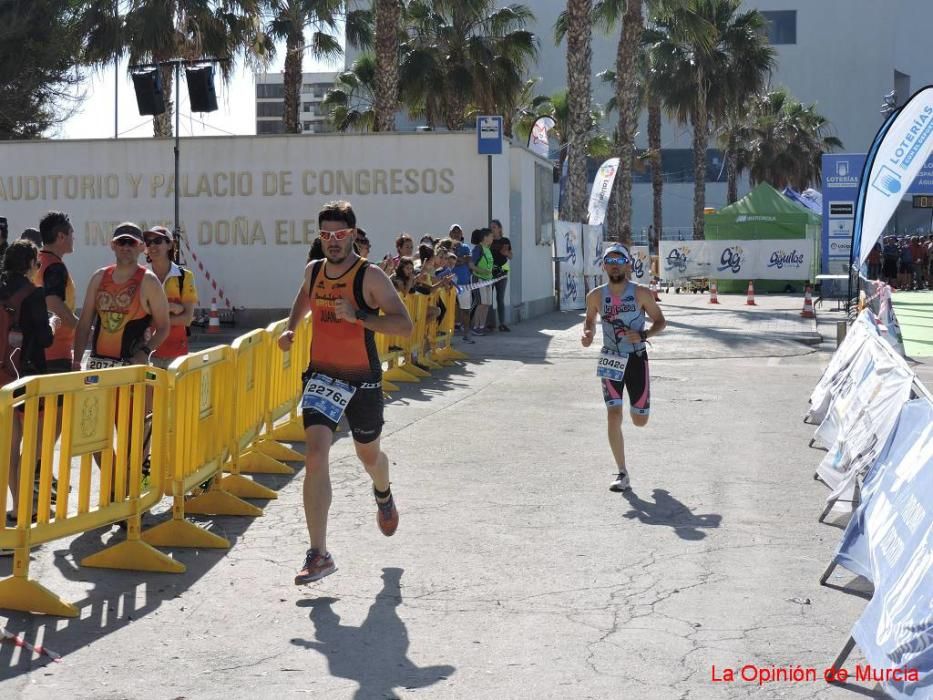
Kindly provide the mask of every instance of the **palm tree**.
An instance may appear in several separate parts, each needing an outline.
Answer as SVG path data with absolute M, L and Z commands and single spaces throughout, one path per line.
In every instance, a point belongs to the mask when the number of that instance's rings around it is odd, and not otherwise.
M 622 29 L 617 48 L 615 68 L 615 86 L 614 103 L 618 113 L 616 133 L 616 147 L 620 162 L 614 185 L 614 191 L 607 220 L 607 237 L 612 240 L 625 239 L 625 243 L 630 243 L 632 202 L 632 172 L 635 149 L 634 140 L 638 114 L 638 82 L 636 78 L 636 58 L 644 31 L 642 0 L 599 0 L 594 7 L 594 19 L 610 33 L 621 18 Z
M 565 32 L 567 40 L 567 94 L 568 116 L 561 143 L 567 150 L 565 157 L 569 157 L 567 186 L 568 190 L 563 200 L 565 206 L 560 217 L 565 220 L 583 222 L 587 215 L 587 166 L 585 149 L 581 146 L 586 143 L 593 124 L 590 119 L 591 111 L 591 70 L 592 52 L 591 48 L 592 0 L 567 0 L 566 15 L 557 23 L 556 32 L 558 43 Z M 559 165 L 563 166 L 563 156 Z
M 128 55 L 130 64 L 157 63 L 177 58 L 194 59 L 205 57 L 232 59 L 238 54 L 245 54 L 248 60 L 262 60 L 270 54 L 273 44 L 263 33 L 259 24 L 261 0 L 132 0 L 128 2 L 109 0 L 94 0 L 89 4 L 84 30 L 88 37 L 83 57 L 84 62 L 91 65 L 104 65 Z M 163 66 L 161 70 L 167 112 L 153 118 L 154 135 L 158 137 L 172 136 L 174 73 L 173 66 Z M 226 82 L 234 70 L 233 60 L 220 63 L 222 77 Z
M 815 105 L 804 105 L 780 88 L 760 96 L 755 99 L 746 118 L 735 131 L 737 173 L 748 169 L 752 185 L 767 181 L 778 189 L 789 186 L 801 191 L 821 180 L 821 160 L 824 153 L 843 148 L 842 142 L 830 133 L 831 128 L 827 119 L 816 111 Z
M 497 8 L 493 0 L 409 0 L 403 17 L 405 40 L 400 48 L 402 58 L 399 79 L 399 94 L 412 116 L 423 116 L 430 127 L 443 123 L 450 130 L 463 130 L 470 106 L 491 113 L 504 113 L 514 107 L 523 88 L 528 64 L 537 54 L 537 38 L 524 26 L 534 18 L 528 7 L 518 4 Z
M 336 33 L 338 14 L 343 8 L 344 0 L 266 0 L 271 18 L 266 32 L 275 40 L 285 42 L 285 58 L 283 79 L 284 95 L 284 112 L 283 117 L 285 133 L 301 133 L 301 123 L 299 119 L 300 96 L 303 74 L 303 58 L 305 51 L 310 51 L 315 58 L 332 58 L 340 55 L 342 51 Z M 305 41 L 306 29 L 311 29 L 309 41 Z
M 331 122 L 338 131 L 374 131 L 376 117 L 375 102 L 376 68 L 376 58 L 370 53 L 363 53 L 356 58 L 351 69 L 337 76 L 334 88 L 328 91 L 323 101 L 323 106 L 330 109 Z
M 374 0 L 375 20 L 375 44 L 376 60 L 375 83 L 375 119 L 373 127 L 375 131 L 395 131 L 395 114 L 398 108 L 399 60 L 399 34 L 402 6 L 401 0 Z
M 683 6 L 670 8 L 656 16 L 648 37 L 663 101 L 669 113 L 682 124 L 690 124 L 693 129 L 694 175 L 694 238 L 703 239 L 707 145 L 709 141 L 711 125 L 718 123 L 726 114 L 729 104 L 737 104 L 762 88 L 774 63 L 774 51 L 767 43 L 764 16 L 756 10 L 738 14 L 741 0 L 688 0 Z

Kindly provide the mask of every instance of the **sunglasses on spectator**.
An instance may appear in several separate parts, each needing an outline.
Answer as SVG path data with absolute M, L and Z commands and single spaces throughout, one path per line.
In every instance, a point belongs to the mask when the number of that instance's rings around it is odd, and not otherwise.
M 351 228 L 346 228 L 333 231 L 320 230 L 319 233 L 320 237 L 324 242 L 333 239 L 338 241 L 342 241 L 355 233 L 355 229 Z
M 168 244 L 169 240 L 163 237 L 159 236 L 157 237 L 146 238 L 144 242 L 146 246 L 158 245 L 164 243 Z
M 126 237 L 116 238 L 115 241 L 116 245 L 123 247 L 136 246 L 139 242 L 136 238 Z
M 609 265 L 624 265 L 629 263 L 630 259 L 624 256 L 610 256 L 603 259 L 604 264 Z

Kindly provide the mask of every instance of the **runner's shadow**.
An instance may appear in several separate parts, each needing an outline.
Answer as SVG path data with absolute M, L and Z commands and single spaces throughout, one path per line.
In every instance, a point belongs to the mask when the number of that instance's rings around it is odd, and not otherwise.
M 653 502 L 642 500 L 632 491 L 625 492 L 623 496 L 633 508 L 622 516 L 629 519 L 636 519 L 647 525 L 659 525 L 673 527 L 679 537 L 686 540 L 701 540 L 707 536 L 702 528 L 719 528 L 723 516 L 712 513 L 695 515 L 686 505 L 675 498 L 665 489 L 654 489 L 652 493 Z
M 340 617 L 332 608 L 337 599 L 327 597 L 300 601 L 299 605 L 311 608 L 310 618 L 315 628 L 314 640 L 292 639 L 292 644 L 319 652 L 327 658 L 331 676 L 353 680 L 360 685 L 354 697 L 360 700 L 375 698 L 395 697 L 394 688 L 401 687 L 409 690 L 428 687 L 452 675 L 456 671 L 452 665 L 442 665 L 419 668 L 407 656 L 409 644 L 408 632 L 396 609 L 402 602 L 400 581 L 403 570 L 398 568 L 384 568 L 382 577 L 384 582 L 383 588 L 370 608 L 367 617 L 359 627 L 340 625 Z

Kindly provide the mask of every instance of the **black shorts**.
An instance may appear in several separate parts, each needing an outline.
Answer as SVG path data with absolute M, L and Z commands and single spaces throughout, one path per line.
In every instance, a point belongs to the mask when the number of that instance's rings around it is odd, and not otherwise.
M 381 382 L 371 383 L 350 382 L 357 390 L 349 402 L 344 413 L 355 441 L 364 444 L 373 442 L 380 437 L 384 419 L 384 400 Z M 335 432 L 338 425 L 329 418 L 316 410 L 302 410 L 304 429 L 316 425 L 325 425 Z M 302 376 L 302 386 L 306 385 L 312 373 L 308 369 Z
M 898 264 L 896 260 L 886 259 L 883 266 L 883 273 L 885 277 L 892 278 L 897 276 L 898 270 Z
M 629 354 L 622 382 L 601 378 L 604 399 L 607 407 L 618 407 L 624 404 L 622 396 L 623 389 L 628 392 L 631 414 L 648 416 L 650 412 L 650 377 L 648 360 L 646 350 Z

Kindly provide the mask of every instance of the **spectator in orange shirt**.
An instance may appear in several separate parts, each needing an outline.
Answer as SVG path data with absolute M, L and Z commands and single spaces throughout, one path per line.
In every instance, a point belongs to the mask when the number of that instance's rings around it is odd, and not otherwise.
M 153 365 L 167 368 L 175 358 L 188 354 L 188 341 L 189 327 L 193 319 L 194 309 L 198 302 L 198 296 L 194 281 L 194 273 L 178 265 L 178 247 L 171 233 L 164 226 L 153 226 L 143 233 L 149 267 L 162 284 L 168 301 L 169 309 L 170 330 L 168 337 L 154 352 L 151 359 Z

